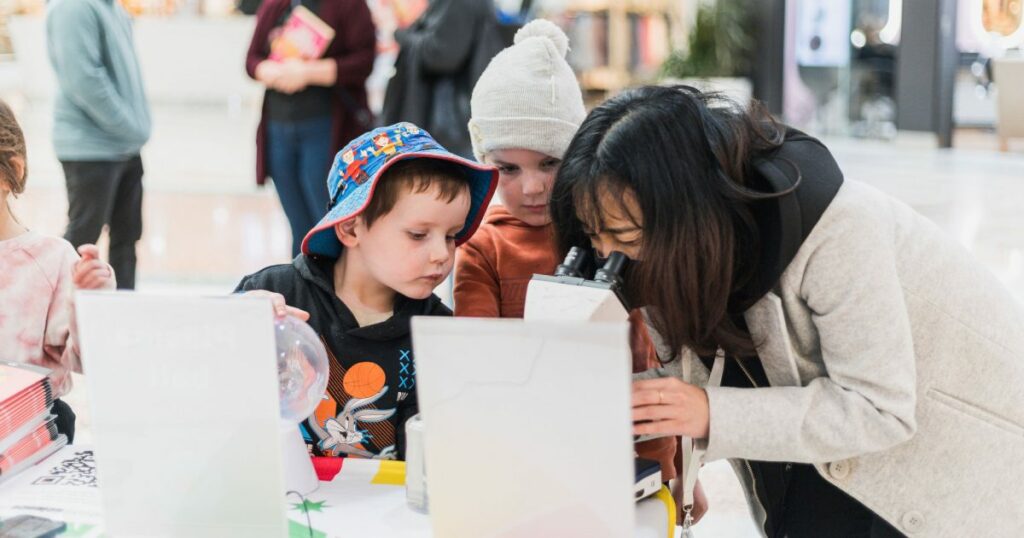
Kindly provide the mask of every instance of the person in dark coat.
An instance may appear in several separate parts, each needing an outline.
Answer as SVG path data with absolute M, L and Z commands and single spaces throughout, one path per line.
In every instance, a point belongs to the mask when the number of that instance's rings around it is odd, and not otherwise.
M 505 47 L 492 0 L 431 0 L 427 9 L 409 28 L 396 31 L 395 38 L 401 48 L 395 63 L 395 73 L 388 85 L 381 114 L 385 123 L 408 121 L 423 126 L 442 144 L 454 153 L 472 158 L 472 148 L 467 126 L 470 115 L 470 100 L 472 88 L 491 59 Z

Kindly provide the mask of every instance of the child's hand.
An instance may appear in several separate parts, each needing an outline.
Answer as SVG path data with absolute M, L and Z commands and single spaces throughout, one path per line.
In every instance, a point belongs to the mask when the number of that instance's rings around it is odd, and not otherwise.
M 304 321 L 308 321 L 310 314 L 303 310 L 293 307 L 287 305 L 284 297 L 280 294 L 262 290 L 254 290 L 243 293 L 243 295 L 257 297 L 266 297 L 271 299 L 276 317 L 282 317 L 290 315 Z
M 106 263 L 100 260 L 98 248 L 91 244 L 84 244 L 77 249 L 81 258 L 73 267 L 73 282 L 76 288 L 86 290 L 113 289 L 117 286 L 112 268 Z

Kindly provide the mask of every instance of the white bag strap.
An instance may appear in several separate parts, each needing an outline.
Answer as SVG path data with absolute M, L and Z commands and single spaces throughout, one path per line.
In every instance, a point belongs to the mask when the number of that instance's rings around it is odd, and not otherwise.
M 686 518 L 682 524 L 685 530 L 693 523 L 690 515 L 694 502 L 694 493 L 699 471 L 707 446 L 707 439 L 694 440 L 689 437 L 681 437 L 682 449 L 682 459 L 679 471 L 681 475 L 681 499 L 677 498 L 686 513 Z M 724 369 L 725 353 L 720 347 L 717 351 L 708 381 L 707 386 L 720 386 Z M 690 360 L 683 359 L 683 382 L 692 383 L 692 368 Z

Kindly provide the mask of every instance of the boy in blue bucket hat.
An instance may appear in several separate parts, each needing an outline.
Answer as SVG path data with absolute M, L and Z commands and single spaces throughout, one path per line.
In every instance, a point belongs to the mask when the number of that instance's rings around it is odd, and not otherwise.
M 496 188 L 497 170 L 447 152 L 428 133 L 408 122 L 372 130 L 351 142 L 337 154 L 327 180 L 331 206 L 318 224 L 304 237 L 302 252 L 291 264 L 272 266 L 242 279 L 235 292 L 270 296 L 278 315 L 291 314 L 306 320 L 325 341 L 331 363 L 327 395 L 316 411 L 301 426 L 312 455 L 404 459 L 404 422 L 416 413 L 415 374 L 410 335 L 410 317 L 420 315 L 452 315 L 433 291 L 452 271 L 455 248 L 473 235 Z

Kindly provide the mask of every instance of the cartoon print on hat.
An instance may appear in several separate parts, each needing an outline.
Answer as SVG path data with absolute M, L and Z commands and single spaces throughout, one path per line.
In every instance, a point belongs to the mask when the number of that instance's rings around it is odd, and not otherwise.
M 462 244 L 475 232 L 494 193 L 497 184 L 498 174 L 496 169 L 450 153 L 433 139 L 430 134 L 411 123 L 404 122 L 367 132 L 351 142 L 337 153 L 327 179 L 328 192 L 330 196 L 330 208 L 320 222 L 309 231 L 303 241 L 302 252 L 308 255 L 320 255 L 335 258 L 340 255 L 342 247 L 333 229 L 335 225 L 355 217 L 365 209 L 381 176 L 392 165 L 403 160 L 420 158 L 437 159 L 452 162 L 464 168 L 470 181 L 471 206 L 465 226 L 456 236 L 456 244 Z
M 355 152 L 352 150 L 342 152 L 341 157 L 342 161 L 346 165 L 343 174 L 343 189 L 350 184 L 359 185 L 365 183 L 368 177 L 363 167 L 369 162 L 366 158 L 360 159 L 355 159 Z

